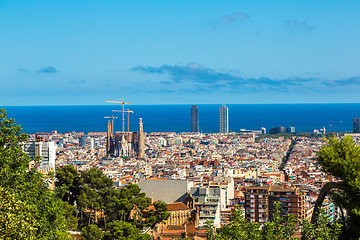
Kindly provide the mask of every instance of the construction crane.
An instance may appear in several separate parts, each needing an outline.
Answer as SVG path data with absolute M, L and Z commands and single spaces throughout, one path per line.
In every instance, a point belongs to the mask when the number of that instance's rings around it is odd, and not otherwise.
M 127 104 L 131 104 L 129 103 L 124 101 L 124 98 L 122 98 L 121 101 L 106 101 L 104 102 L 113 103 L 117 103 L 122 104 L 122 131 L 125 132 L 125 121 L 124 112 L 125 114 L 124 105 Z
M 117 119 L 117 117 L 112 116 L 110 117 L 103 117 L 108 119 L 111 118 L 112 120 L 112 129 L 111 133 L 114 134 L 114 119 Z
M 129 114 L 134 112 L 132 111 L 128 109 L 126 109 L 128 110 L 123 112 L 126 112 L 128 117 L 127 121 L 128 125 L 127 123 L 127 129 L 128 131 L 126 132 L 129 132 Z M 121 112 L 123 111 L 117 110 L 113 110 L 113 112 Z
M 126 109 L 128 110 L 124 112 L 127 112 L 128 118 L 128 133 L 129 131 L 129 114 L 134 112 L 132 111 L 128 109 Z

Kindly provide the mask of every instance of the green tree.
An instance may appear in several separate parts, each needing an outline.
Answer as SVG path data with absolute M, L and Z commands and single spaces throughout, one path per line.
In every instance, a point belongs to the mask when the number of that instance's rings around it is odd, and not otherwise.
M 80 215 L 80 226 L 85 226 L 94 223 L 92 216 L 95 211 L 100 211 L 100 220 L 98 226 L 106 227 L 106 223 L 114 220 L 129 221 L 130 212 L 135 206 L 139 209 L 140 219 L 142 219 L 142 211 L 150 205 L 151 199 L 146 197 L 145 193 L 141 193 L 139 186 L 135 184 L 130 184 L 120 190 L 114 189 L 112 180 L 105 176 L 101 170 L 93 168 L 83 171 L 79 173 L 73 166 L 65 166 L 58 170 L 56 175 L 57 179 L 56 184 L 56 189 L 58 196 L 66 202 L 72 204 L 76 203 L 77 208 Z M 151 219 L 154 220 L 150 224 L 156 223 L 166 217 L 166 212 L 162 209 L 168 205 L 158 204 L 159 211 L 154 212 Z M 68 225 L 73 225 L 73 219 L 71 214 L 66 214 Z M 141 220 L 135 223 L 140 227 L 145 223 Z
M 2 186 L 12 186 L 21 179 L 17 177 L 24 178 L 24 173 L 29 167 L 30 158 L 23 152 L 21 146 L 21 142 L 25 142 L 27 139 L 27 135 L 23 133 L 20 126 L 16 124 L 15 119 L 7 119 L 7 114 L 4 109 L 0 109 L 0 159 L 1 163 L 0 174 L 0 182 Z
M 281 216 L 282 211 L 281 210 L 281 206 L 280 202 L 275 202 L 273 206 L 272 214 L 271 216 L 271 220 L 267 222 L 263 225 L 261 233 L 262 237 L 262 239 L 266 240 L 275 239 L 285 240 L 290 239 L 296 239 L 294 235 L 296 228 L 296 219 L 293 214 L 289 214 L 285 216 Z
M 213 222 L 209 220 L 206 220 L 205 224 L 206 234 L 206 238 L 207 240 L 211 240 L 215 239 L 215 235 L 214 230 Z
M 132 202 L 128 200 L 130 199 L 125 198 L 125 199 L 121 198 L 121 193 L 119 190 L 115 189 L 109 189 L 103 192 L 102 201 L 103 206 L 104 206 L 106 218 L 107 220 L 104 222 L 108 221 L 119 220 L 124 221 L 128 219 L 128 215 L 133 206 Z
M 81 182 L 80 175 L 74 166 L 70 165 L 66 165 L 66 166 L 57 169 L 56 173 L 56 177 L 57 181 L 55 182 L 56 190 L 58 195 L 63 201 L 67 201 L 70 204 L 74 204 L 74 203 L 78 196 L 80 192 L 80 186 Z
M 101 240 L 103 237 L 103 233 L 99 228 L 97 225 L 92 224 L 87 226 L 86 226 L 82 228 L 81 233 L 83 239 L 88 240 Z
M 146 193 L 140 193 L 141 190 L 139 186 L 135 184 L 130 184 L 127 186 L 122 188 L 120 191 L 115 189 L 111 189 L 103 192 L 102 200 L 105 207 L 105 211 L 108 221 L 116 220 L 129 221 L 129 217 L 130 213 L 134 206 L 138 207 L 140 211 L 139 213 L 142 218 L 141 212 L 148 207 L 151 203 L 151 199 L 144 194 Z
M 11 190 L 0 187 L 0 239 L 35 239 L 36 235 L 37 226 L 36 221 L 34 217 L 31 213 L 30 206 L 23 202 L 19 200 L 17 200 L 15 194 L 11 193 Z
M 96 190 L 97 191 L 101 191 L 113 187 L 113 182 L 111 179 L 104 175 L 104 173 L 99 169 L 95 168 L 91 168 L 82 172 L 81 171 L 82 184 Z
M 143 210 L 147 208 L 151 203 L 151 199 L 148 197 L 146 197 L 146 194 L 140 192 L 141 190 L 139 186 L 135 184 L 129 184 L 128 186 L 121 189 L 121 198 L 126 199 L 127 199 L 132 203 L 136 205 L 141 210 Z
M 91 168 L 82 172 L 81 173 L 81 184 L 82 182 L 81 188 L 82 198 L 79 199 L 80 205 L 83 212 L 84 206 L 90 210 L 90 215 L 88 218 L 88 225 L 91 221 L 91 216 L 93 212 L 98 210 L 102 211 L 104 203 L 102 200 L 104 193 L 109 189 L 113 189 L 113 183 L 111 179 L 104 175 L 102 171 L 95 168 Z
M 260 225 L 257 223 L 248 222 L 244 217 L 244 211 L 242 207 L 238 206 L 236 206 L 231 215 L 230 222 L 223 227 L 218 229 L 215 236 L 215 239 L 239 240 L 244 240 L 251 239 L 256 240 L 261 239 L 261 234 Z
M 275 202 L 274 204 L 270 221 L 264 223 L 262 227 L 256 222 L 251 222 L 247 221 L 244 217 L 244 212 L 242 207 L 236 206 L 231 215 L 230 222 L 221 228 L 217 229 L 216 234 L 210 239 L 243 240 L 248 239 L 257 240 L 266 240 L 279 239 L 283 240 L 296 239 L 294 236 L 296 228 L 296 221 L 295 217 L 291 214 L 284 216 L 282 216 L 281 206 L 279 202 Z M 212 234 L 208 230 L 208 239 Z M 209 229 L 209 226 L 206 227 Z
M 307 220 L 305 220 L 302 224 L 301 235 L 302 233 L 302 240 L 330 240 L 328 239 L 334 240 L 341 239 L 341 233 L 342 225 L 339 223 L 330 224 L 329 219 L 329 218 L 325 213 L 323 209 L 321 209 L 316 222 L 315 223 L 311 223 Z
M 77 218 L 76 217 L 76 210 L 75 206 L 71 205 L 70 204 L 66 202 L 62 202 L 63 204 L 64 216 L 66 220 L 66 225 L 69 230 L 77 230 L 78 222 Z
M 22 151 L 22 143 L 27 140 L 27 135 L 23 133 L 20 126 L 16 124 L 13 119 L 7 119 L 6 110 L 0 109 L 0 187 L 2 192 L 7 196 L 11 204 L 2 203 L 2 208 L 6 214 L 2 214 L 3 218 L 5 215 L 8 217 L 9 225 L 14 224 L 16 233 L 20 236 L 29 236 L 30 240 L 33 232 L 36 239 L 65 239 L 69 236 L 66 232 L 65 220 L 61 202 L 51 190 L 47 188 L 44 182 L 45 176 L 34 169 L 29 169 L 30 157 Z M 16 228 L 17 223 L 12 223 L 11 216 L 20 216 L 15 220 L 23 222 L 24 226 L 30 226 L 27 234 L 23 228 Z M 7 234 L 13 234 L 5 231 L 9 228 L 2 229 L 0 238 L 6 238 Z M 17 213 L 17 207 L 23 207 L 21 214 Z M 22 239 L 16 237 L 12 239 Z
M 116 220 L 107 224 L 106 231 L 105 230 L 104 240 L 136 240 L 140 239 L 147 240 L 151 240 L 152 238 L 147 234 L 140 234 L 138 229 L 133 225 L 130 223 Z
M 168 204 L 162 201 L 158 201 L 153 204 L 155 208 L 155 212 L 154 210 L 150 210 L 147 214 L 147 220 L 146 224 L 151 227 L 154 228 L 157 223 L 160 223 L 166 220 L 170 217 L 170 213 L 167 212 L 168 208 Z
M 331 197 L 335 201 L 336 205 L 343 209 L 346 209 L 347 216 L 344 222 L 343 238 L 358 239 L 360 236 L 360 161 L 360 147 L 355 145 L 351 136 L 347 136 L 342 140 L 334 138 L 330 138 L 327 142 L 320 150 L 318 154 L 318 160 L 324 172 L 328 173 L 341 180 L 337 185 L 338 190 L 332 192 Z
M 75 202 L 80 216 L 80 226 L 86 226 L 94 223 L 92 215 L 96 211 L 100 211 L 100 220 L 96 225 L 106 228 L 106 223 L 116 220 L 131 222 L 140 228 L 146 225 L 154 227 L 157 223 L 161 222 L 169 217 L 169 213 L 167 213 L 167 204 L 163 202 L 158 202 L 154 203 L 155 211 L 150 210 L 147 217 L 147 221 L 143 221 L 143 212 L 151 203 L 151 199 L 143 193 L 137 184 L 130 184 L 124 187 L 120 190 L 114 188 L 112 180 L 105 176 L 101 170 L 93 168 L 78 173 L 76 169 L 72 166 L 66 166 L 58 170 L 56 184 L 58 196 L 66 202 L 74 204 Z M 69 206 L 65 204 L 64 208 L 66 212 L 67 224 L 70 230 L 76 226 L 74 219 L 75 214 Z M 134 219 L 129 219 L 130 213 L 133 208 L 138 209 L 138 216 Z

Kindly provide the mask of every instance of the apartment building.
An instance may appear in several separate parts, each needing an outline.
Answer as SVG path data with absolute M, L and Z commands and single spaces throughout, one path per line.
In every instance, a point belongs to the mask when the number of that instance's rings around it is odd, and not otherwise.
M 39 165 L 39 169 L 41 170 L 46 169 L 52 169 L 49 171 L 55 172 L 56 147 L 56 146 L 55 142 L 51 141 L 46 142 L 40 141 L 28 141 L 23 144 L 23 148 L 24 152 L 28 154 L 30 156 L 31 160 L 34 160 L 36 156 L 40 156 L 41 158 Z
M 269 219 L 269 195 L 270 185 L 263 185 L 265 186 L 253 187 L 249 187 L 246 189 L 245 198 L 245 218 L 249 220 L 249 221 L 263 223 L 267 222 Z
M 301 191 L 298 187 L 289 187 L 286 185 L 265 185 L 257 187 L 248 187 L 246 191 L 245 198 L 245 217 L 250 221 L 262 223 L 269 221 L 273 212 L 273 208 L 274 202 L 281 202 L 282 212 L 283 215 L 292 214 L 298 219 L 301 220 L 307 218 L 309 218 L 308 213 L 308 208 L 305 202 L 305 193 Z
M 204 182 L 202 186 L 196 187 L 192 187 L 190 190 L 191 197 L 193 197 L 195 201 L 195 208 L 199 209 L 199 225 L 204 225 L 207 219 L 213 221 L 215 227 L 220 227 L 221 219 L 221 210 L 225 210 L 229 204 L 230 206 L 230 200 L 234 198 L 234 183 L 233 178 L 227 177 L 215 177 L 212 181 L 208 182 Z

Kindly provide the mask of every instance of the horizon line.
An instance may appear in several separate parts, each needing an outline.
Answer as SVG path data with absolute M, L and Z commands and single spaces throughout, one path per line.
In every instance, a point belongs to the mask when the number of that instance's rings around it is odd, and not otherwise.
M 161 104 L 131 104 L 129 105 L 136 106 L 153 106 L 160 105 L 158 106 L 165 105 L 163 106 L 170 105 L 201 105 L 284 105 L 311 104 L 360 104 L 360 102 L 310 102 L 312 103 L 306 102 L 301 102 L 293 103 L 289 102 L 291 103 L 173 103 L 165 104 L 167 103 Z M 43 105 L 6 105 L 0 106 L 0 108 L 11 107 L 42 107 L 61 106 L 117 106 L 120 104 L 63 104 L 65 105 L 50 104 L 46 105 L 42 104 Z

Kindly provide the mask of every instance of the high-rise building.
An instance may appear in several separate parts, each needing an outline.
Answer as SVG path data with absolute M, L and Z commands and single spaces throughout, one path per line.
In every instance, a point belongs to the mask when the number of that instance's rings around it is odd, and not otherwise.
M 360 133 L 360 118 L 353 118 L 353 133 Z
M 199 122 L 198 109 L 196 105 L 193 105 L 191 109 L 191 132 L 199 132 Z
M 281 126 L 283 127 L 278 127 L 272 128 L 269 130 L 269 134 L 274 134 L 285 133 L 286 131 L 285 127 Z
M 262 127 L 261 128 L 261 134 L 266 134 L 266 128 Z
M 290 126 L 286 129 L 286 133 L 295 133 L 295 127 L 294 126 Z
M 229 132 L 228 115 L 228 106 L 227 108 L 224 104 L 220 109 L 220 133 L 227 133 Z
M 56 172 L 55 171 L 56 147 L 56 145 L 54 141 L 45 142 L 37 140 L 35 141 L 30 141 L 26 142 L 23 144 L 23 148 L 24 152 L 28 154 L 30 156 L 31 160 L 34 160 L 36 156 L 40 156 L 41 158 L 39 165 L 39 170 L 48 169 L 46 168 L 52 169 L 48 171 Z

